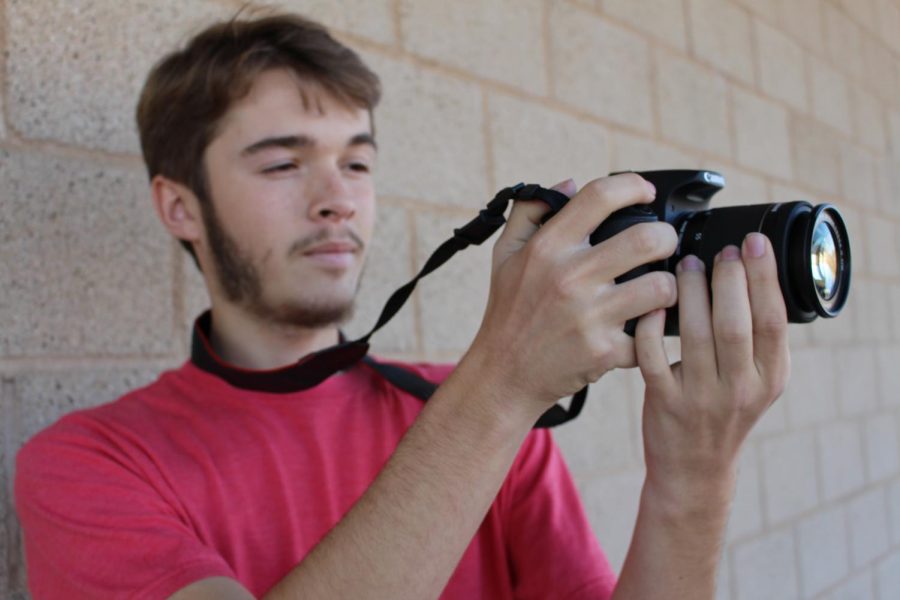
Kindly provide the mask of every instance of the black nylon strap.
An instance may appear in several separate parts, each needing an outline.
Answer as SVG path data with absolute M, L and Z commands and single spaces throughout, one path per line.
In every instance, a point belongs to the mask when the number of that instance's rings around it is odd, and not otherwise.
M 387 301 L 375 325 L 368 333 L 354 341 L 353 344 L 368 344 L 370 337 L 393 317 L 405 303 L 414 290 L 419 281 L 449 260 L 453 255 L 471 245 L 480 245 L 506 223 L 504 213 L 511 200 L 541 200 L 550 206 L 552 212 L 559 211 L 569 198 L 560 192 L 533 184 L 520 183 L 500 190 L 475 219 L 454 231 L 454 236 L 446 241 L 434 251 L 418 274 L 409 282 L 396 290 Z
M 406 392 L 423 401 L 427 401 L 437 389 L 438 385 L 421 377 L 414 373 L 398 366 L 379 362 L 367 355 L 362 360 L 394 386 Z M 586 399 L 588 388 L 587 386 L 573 396 L 568 410 L 559 404 L 554 405 L 543 414 L 535 424 L 533 428 L 552 428 L 574 419 L 580 414 Z

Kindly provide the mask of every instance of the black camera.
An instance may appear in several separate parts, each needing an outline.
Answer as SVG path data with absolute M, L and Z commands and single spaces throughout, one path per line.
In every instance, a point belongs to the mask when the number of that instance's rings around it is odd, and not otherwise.
M 831 204 L 813 205 L 806 201 L 738 206 L 708 209 L 711 197 L 725 186 L 724 176 L 716 172 L 701 170 L 661 170 L 636 173 L 656 186 L 657 196 L 651 204 L 631 206 L 615 212 L 590 235 L 590 244 L 595 245 L 637 223 L 663 221 L 673 225 L 679 238 L 675 253 L 666 260 L 641 266 L 617 278 L 616 282 L 623 282 L 650 271 L 665 270 L 674 273 L 676 264 L 684 257 L 693 254 L 705 263 L 707 277 L 711 278 L 714 256 L 728 244 L 740 245 L 749 232 L 761 232 L 771 240 L 775 255 L 780 285 L 786 306 L 789 321 L 795 323 L 810 322 L 818 316 L 831 318 L 838 314 L 846 302 L 850 286 L 851 260 L 849 240 L 845 224 L 838 210 Z M 667 311 L 665 335 L 679 335 L 677 306 Z M 636 320 L 626 323 L 626 331 L 633 336 Z

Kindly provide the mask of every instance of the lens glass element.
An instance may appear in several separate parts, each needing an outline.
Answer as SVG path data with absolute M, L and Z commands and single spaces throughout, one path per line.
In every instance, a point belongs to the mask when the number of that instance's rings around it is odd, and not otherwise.
M 831 300 L 835 296 L 841 276 L 840 269 L 840 262 L 835 243 L 836 233 L 829 222 L 823 221 L 817 224 L 813 232 L 810 261 L 816 291 L 820 298 L 825 301 Z

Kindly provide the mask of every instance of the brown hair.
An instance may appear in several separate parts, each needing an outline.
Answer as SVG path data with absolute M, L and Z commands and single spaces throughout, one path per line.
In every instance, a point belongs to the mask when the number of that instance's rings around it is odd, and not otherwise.
M 137 119 L 142 151 L 150 178 L 160 174 L 183 184 L 193 191 L 203 206 L 209 203 L 209 187 L 203 160 L 205 150 L 215 137 L 219 124 L 231 105 L 247 95 L 257 75 L 270 69 L 288 68 L 302 81 L 310 81 L 343 103 L 372 111 L 380 98 L 380 84 L 377 76 L 366 66 L 355 52 L 334 39 L 323 26 L 297 15 L 272 14 L 257 18 L 242 18 L 239 13 L 231 20 L 214 24 L 193 37 L 184 48 L 167 55 L 153 67 L 143 87 L 137 107 Z M 182 242 L 184 246 L 197 261 L 190 244 Z

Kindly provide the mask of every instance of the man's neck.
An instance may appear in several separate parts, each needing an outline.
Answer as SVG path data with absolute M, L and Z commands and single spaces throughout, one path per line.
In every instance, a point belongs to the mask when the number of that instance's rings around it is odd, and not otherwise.
M 238 367 L 255 370 L 269 370 L 293 364 L 306 355 L 338 343 L 339 335 L 337 325 L 320 328 L 302 328 L 259 318 L 231 305 L 222 303 L 213 305 L 210 343 L 219 358 Z

